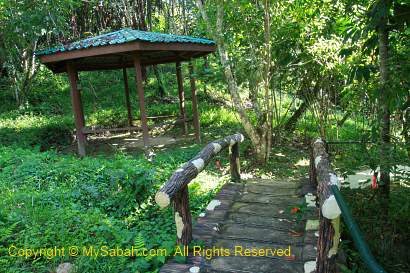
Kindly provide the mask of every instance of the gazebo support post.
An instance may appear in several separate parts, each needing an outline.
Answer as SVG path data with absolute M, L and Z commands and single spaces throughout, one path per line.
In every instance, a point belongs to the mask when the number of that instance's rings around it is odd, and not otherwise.
M 125 94 L 126 104 L 128 115 L 128 124 L 131 128 L 133 126 L 132 121 L 132 112 L 131 108 L 130 95 L 128 82 L 127 71 L 125 67 L 123 69 L 123 74 L 124 88 Z
M 72 106 L 73 110 L 76 129 L 76 133 L 78 148 L 78 152 L 81 157 L 86 156 L 86 137 L 84 133 L 83 134 L 83 129 L 85 124 L 80 92 L 77 85 L 78 73 L 74 65 L 75 64 L 67 63 L 66 67 L 69 79 L 70 85 Z
M 200 128 L 200 127 L 197 98 L 196 93 L 196 89 L 194 71 L 192 61 L 189 61 L 189 71 L 192 99 L 192 104 L 193 122 L 195 133 L 196 142 L 199 144 L 201 143 Z
M 183 119 L 182 128 L 184 135 L 186 135 L 188 131 L 186 119 L 185 104 L 185 96 L 184 91 L 182 74 L 181 69 L 181 64 L 178 60 L 178 62 L 176 62 L 176 72 L 178 88 L 179 99 L 180 117 L 181 118 Z
M 140 110 L 140 114 L 142 126 L 143 134 L 143 142 L 146 149 L 149 145 L 149 138 L 147 122 L 147 118 L 145 110 L 144 92 L 143 85 L 142 69 L 141 64 L 140 57 L 138 56 L 138 52 L 133 54 L 133 59 L 134 65 L 136 72 L 136 88 L 138 93 Z

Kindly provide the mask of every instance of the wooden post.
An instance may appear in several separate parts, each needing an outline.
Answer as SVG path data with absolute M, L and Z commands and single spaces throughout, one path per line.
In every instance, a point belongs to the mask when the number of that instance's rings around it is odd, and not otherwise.
M 140 113 L 142 125 L 143 133 L 143 138 L 144 146 L 147 147 L 149 146 L 149 139 L 147 122 L 147 118 L 145 110 L 144 92 L 143 85 L 142 69 L 140 59 L 137 52 L 133 56 L 134 65 L 136 72 L 136 87 L 138 94 L 139 99 Z
M 234 145 L 230 146 L 229 152 L 230 154 L 230 166 L 231 180 L 235 182 L 239 182 L 241 178 L 240 177 L 240 170 L 239 151 L 239 144 L 237 141 Z
M 184 120 L 182 124 L 182 127 L 184 135 L 186 135 L 188 131 L 187 126 L 185 108 L 185 98 L 183 84 L 183 80 L 181 70 L 181 64 L 180 62 L 176 62 L 176 70 L 178 89 L 179 99 L 180 117 Z
M 191 88 L 192 100 L 192 101 L 193 123 L 195 131 L 195 135 L 197 143 L 201 143 L 200 129 L 200 125 L 198 109 L 195 80 L 194 74 L 194 70 L 192 62 L 190 60 L 189 65 L 189 71 Z
M 131 108 L 130 95 L 128 82 L 127 71 L 125 67 L 123 69 L 124 91 L 125 91 L 126 104 L 128 115 L 128 124 L 130 127 L 133 126 L 132 121 L 132 112 Z
M 85 124 L 83 111 L 81 99 L 81 95 L 78 89 L 77 84 L 78 73 L 74 65 L 68 62 L 66 66 L 70 84 L 72 106 L 74 115 L 74 119 L 76 128 L 76 133 L 78 148 L 78 152 L 81 157 L 86 156 L 86 137 L 82 130 L 83 130 Z
M 316 272 L 320 273 L 331 272 L 335 272 L 336 268 L 336 260 L 337 248 L 339 240 L 339 219 L 341 212 L 334 195 L 331 190 L 332 185 L 340 186 L 338 178 L 331 168 L 329 157 L 326 150 L 326 145 L 320 138 L 313 143 L 313 151 L 311 159 L 313 169 L 311 176 L 312 181 L 317 181 L 317 194 L 319 201 L 319 219 L 320 223 L 319 228 L 319 235 L 317 249 L 318 254 L 316 266 Z
M 189 207 L 188 185 L 186 185 L 174 196 L 174 217 L 176 225 L 177 235 L 177 244 L 187 245 L 191 242 L 192 238 L 192 219 Z

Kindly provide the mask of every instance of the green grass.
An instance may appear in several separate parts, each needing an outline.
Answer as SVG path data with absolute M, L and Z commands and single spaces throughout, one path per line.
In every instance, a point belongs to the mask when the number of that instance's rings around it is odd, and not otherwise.
M 115 155 L 111 158 L 97 157 L 88 157 L 81 160 L 74 156 L 61 154 L 52 151 L 42 152 L 19 148 L 0 148 L 0 190 L 2 194 L 0 205 L 0 266 L 3 272 L 49 272 L 64 260 L 74 262 L 79 272 L 136 272 L 154 272 L 164 261 L 161 257 L 149 259 L 141 257 L 134 259 L 126 257 L 113 258 L 101 257 L 96 260 L 89 257 L 57 257 L 50 260 L 46 258 L 27 259 L 8 256 L 8 248 L 12 245 L 32 248 L 81 246 L 92 246 L 128 247 L 136 244 L 135 238 L 142 237 L 146 248 L 168 248 L 171 255 L 176 236 L 171 209 L 160 210 L 154 203 L 153 196 L 160 186 L 180 164 L 190 159 L 200 149 L 196 144 L 183 150 L 176 149 L 157 155 L 154 162 L 150 162 L 141 156 L 136 158 L 120 154 Z M 191 207 L 194 217 L 200 213 L 213 196 L 224 180 L 211 170 L 199 176 L 190 186 Z

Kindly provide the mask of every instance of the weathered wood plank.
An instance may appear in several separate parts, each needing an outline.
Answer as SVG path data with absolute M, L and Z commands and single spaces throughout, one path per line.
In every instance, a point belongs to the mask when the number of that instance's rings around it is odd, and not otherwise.
M 216 272 L 220 273 L 231 272 L 304 272 L 304 265 L 316 261 L 316 251 L 314 247 L 316 240 L 315 231 L 305 232 L 305 220 L 297 223 L 283 219 L 287 216 L 281 213 L 282 219 L 277 218 L 272 222 L 270 217 L 251 216 L 235 214 L 236 219 L 232 222 L 233 209 L 243 194 L 244 190 L 249 187 L 246 180 L 244 184 L 234 183 L 225 184 L 212 202 L 219 200 L 221 204 L 211 211 L 207 210 L 205 216 L 198 218 L 193 230 L 194 240 L 203 240 L 204 247 L 208 249 L 229 249 L 230 255 L 215 255 L 210 259 L 194 256 L 191 251 L 184 268 L 172 261 L 168 263 L 161 269 L 161 273 L 188 272 L 193 267 L 200 272 Z M 241 247 L 245 249 L 254 249 L 273 248 L 290 249 L 290 256 L 245 256 L 235 255 L 235 247 Z M 278 189 L 293 192 L 295 187 L 283 188 L 283 182 L 276 185 L 273 181 L 261 180 L 266 191 L 274 192 Z M 288 203 L 269 205 L 268 211 L 279 211 L 294 204 L 294 199 L 289 199 Z M 252 210 L 257 211 L 267 210 L 267 204 L 258 202 Z M 251 187 L 257 186 L 257 178 L 250 182 Z M 300 234 L 294 234 L 293 230 L 299 230 Z

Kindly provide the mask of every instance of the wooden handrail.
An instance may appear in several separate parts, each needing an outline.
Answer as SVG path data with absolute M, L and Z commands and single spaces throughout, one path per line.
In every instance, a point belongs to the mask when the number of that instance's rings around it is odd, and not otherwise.
M 162 208 L 166 207 L 173 201 L 175 224 L 176 222 L 177 236 L 177 243 L 188 245 L 192 238 L 192 223 L 191 214 L 189 209 L 188 184 L 204 169 L 214 156 L 229 146 L 231 179 L 236 182 L 240 181 L 239 147 L 239 143 L 244 140 L 244 136 L 238 133 L 219 140 L 214 141 L 205 146 L 197 155 L 186 163 L 180 168 L 176 170 L 170 178 L 156 194 L 155 199 L 156 203 Z
M 340 184 L 335 172 L 331 169 L 329 156 L 326 149 L 327 145 L 323 140 L 319 139 L 312 144 L 311 159 L 311 163 L 310 176 L 311 182 L 317 183 L 317 190 L 320 208 L 320 218 L 318 246 L 317 245 L 318 255 L 316 266 L 316 273 L 336 272 L 336 265 L 335 261 L 340 237 L 340 215 L 342 215 L 345 223 L 361 256 L 369 271 L 375 273 L 385 273 L 385 270 L 378 264 L 361 235 L 359 228 L 353 218 L 348 207 L 343 198 L 339 190 Z
M 319 218 L 320 222 L 318 243 L 317 247 L 318 255 L 316 267 L 316 272 L 320 273 L 329 272 L 335 272 L 336 263 L 335 263 L 339 240 L 340 240 L 340 216 L 341 212 L 335 197 L 331 189 L 332 185 L 340 186 L 339 180 L 336 174 L 331 168 L 329 156 L 326 149 L 326 145 L 324 141 L 319 139 L 312 144 L 311 165 L 311 169 L 310 178 L 312 182 L 317 184 L 317 192 L 319 208 Z

